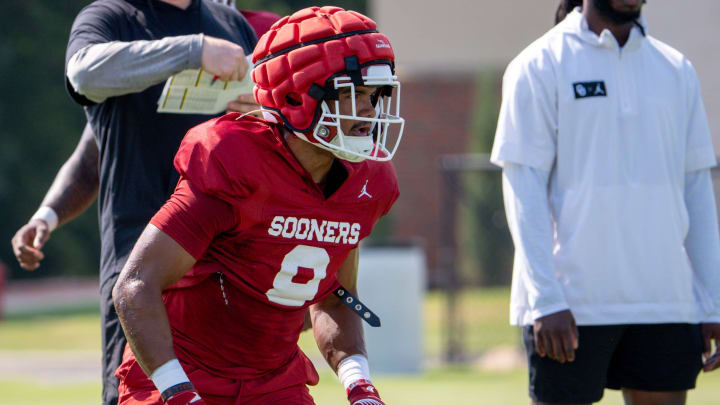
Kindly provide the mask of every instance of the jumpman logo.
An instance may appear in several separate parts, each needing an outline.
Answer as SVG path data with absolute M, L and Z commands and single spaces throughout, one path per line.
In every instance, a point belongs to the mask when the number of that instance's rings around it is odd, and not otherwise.
M 360 197 L 367 196 L 368 198 L 372 198 L 372 195 L 367 192 L 367 185 L 369 180 L 366 180 L 366 181 L 360 193 L 357 198 L 362 198 Z

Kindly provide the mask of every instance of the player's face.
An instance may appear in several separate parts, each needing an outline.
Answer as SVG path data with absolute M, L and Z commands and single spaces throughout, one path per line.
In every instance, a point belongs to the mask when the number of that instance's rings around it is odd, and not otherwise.
M 355 86 L 355 107 L 357 116 L 370 118 L 375 117 L 376 111 L 372 101 L 378 91 L 377 87 L 371 86 Z M 343 134 L 347 136 L 368 136 L 372 127 L 372 123 L 368 121 L 359 121 L 346 119 L 342 119 L 340 125 Z M 340 115 L 353 115 L 352 104 L 352 91 L 350 87 L 343 87 L 338 90 Z

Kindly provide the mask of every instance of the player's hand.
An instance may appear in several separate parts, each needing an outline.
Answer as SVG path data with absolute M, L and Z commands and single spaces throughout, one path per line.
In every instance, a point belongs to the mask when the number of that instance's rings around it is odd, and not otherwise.
M 373 385 L 368 381 L 364 380 L 360 380 L 349 386 L 347 391 L 349 403 L 352 405 L 386 405 L 380 398 L 379 394 Z
M 701 331 L 704 344 L 704 352 L 703 356 L 704 360 L 703 369 L 706 373 L 712 371 L 720 367 L 720 323 L 703 323 L 701 326 Z M 715 340 L 715 350 L 713 354 L 712 350 L 712 341 Z
M 235 80 L 241 80 L 248 72 L 249 66 L 243 48 L 236 44 L 226 40 L 204 35 L 203 46 L 201 60 L 202 69 L 224 81 Z
M 246 113 L 260 109 L 260 105 L 256 103 L 253 94 L 241 94 L 234 100 L 229 102 L 227 106 L 228 112 L 235 112 Z
M 11 241 L 14 254 L 20 265 L 24 269 L 31 271 L 37 269 L 44 256 L 42 248 L 49 238 L 50 231 L 46 222 L 40 219 L 33 219 L 19 229 L 13 237 Z
M 539 318 L 535 321 L 533 330 L 534 334 L 535 350 L 542 357 L 546 356 L 561 363 L 574 361 L 575 357 L 575 351 L 578 347 L 578 339 L 579 333 L 573 316 L 570 310 L 565 310 Z
M 175 393 L 165 400 L 165 404 L 170 405 L 205 405 L 205 403 L 200 396 L 198 392 L 192 385 L 188 384 L 188 388 Z

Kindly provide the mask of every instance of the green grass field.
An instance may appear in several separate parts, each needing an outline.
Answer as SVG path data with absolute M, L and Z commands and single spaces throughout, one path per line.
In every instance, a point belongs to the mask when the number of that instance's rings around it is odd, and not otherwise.
M 420 375 L 394 376 L 374 376 L 374 381 L 383 396 L 390 405 L 450 404 L 454 405 L 487 404 L 513 405 L 528 404 L 526 372 L 521 368 L 503 372 L 482 371 L 476 367 L 432 366 Z M 37 358 L 38 354 L 52 358 L 60 355 L 72 357 L 74 352 L 87 358 L 89 352 L 99 354 L 100 333 L 97 307 L 90 307 L 23 315 L 12 315 L 0 322 L 0 363 L 6 361 L 7 354 L 21 364 L 24 357 Z M 23 374 L 13 375 L 11 365 L 0 364 L 0 404 L 17 405 L 35 405 L 39 404 L 68 405 L 99 404 L 100 380 L 72 380 L 72 367 L 56 379 Z M 466 340 L 469 353 L 477 355 L 498 346 L 519 345 L 518 331 L 506 324 L 508 291 L 502 288 L 470 291 L 461 300 L 464 319 L 468 321 L 466 329 Z M 424 308 L 425 322 L 425 349 L 428 359 L 438 359 L 442 352 L 444 308 L 443 298 L 437 294 L 429 294 Z M 697 389 L 690 393 L 688 404 L 713 405 L 720 403 L 720 371 L 700 376 Z M 321 383 L 310 390 L 318 405 L 346 404 L 342 388 L 335 377 L 327 370 L 321 370 Z M 320 356 L 309 333 L 303 333 L 300 346 L 313 358 Z M 620 394 L 608 391 L 600 405 L 622 405 Z

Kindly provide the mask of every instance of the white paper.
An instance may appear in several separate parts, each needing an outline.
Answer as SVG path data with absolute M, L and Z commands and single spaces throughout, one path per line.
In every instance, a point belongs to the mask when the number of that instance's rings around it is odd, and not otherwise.
M 241 81 L 231 81 L 213 80 L 214 76 L 200 69 L 188 69 L 170 77 L 166 82 L 162 93 L 159 99 L 157 112 L 187 114 L 217 114 L 226 110 L 228 102 L 235 100 L 241 94 L 251 94 L 254 84 L 251 78 L 251 69 Z

